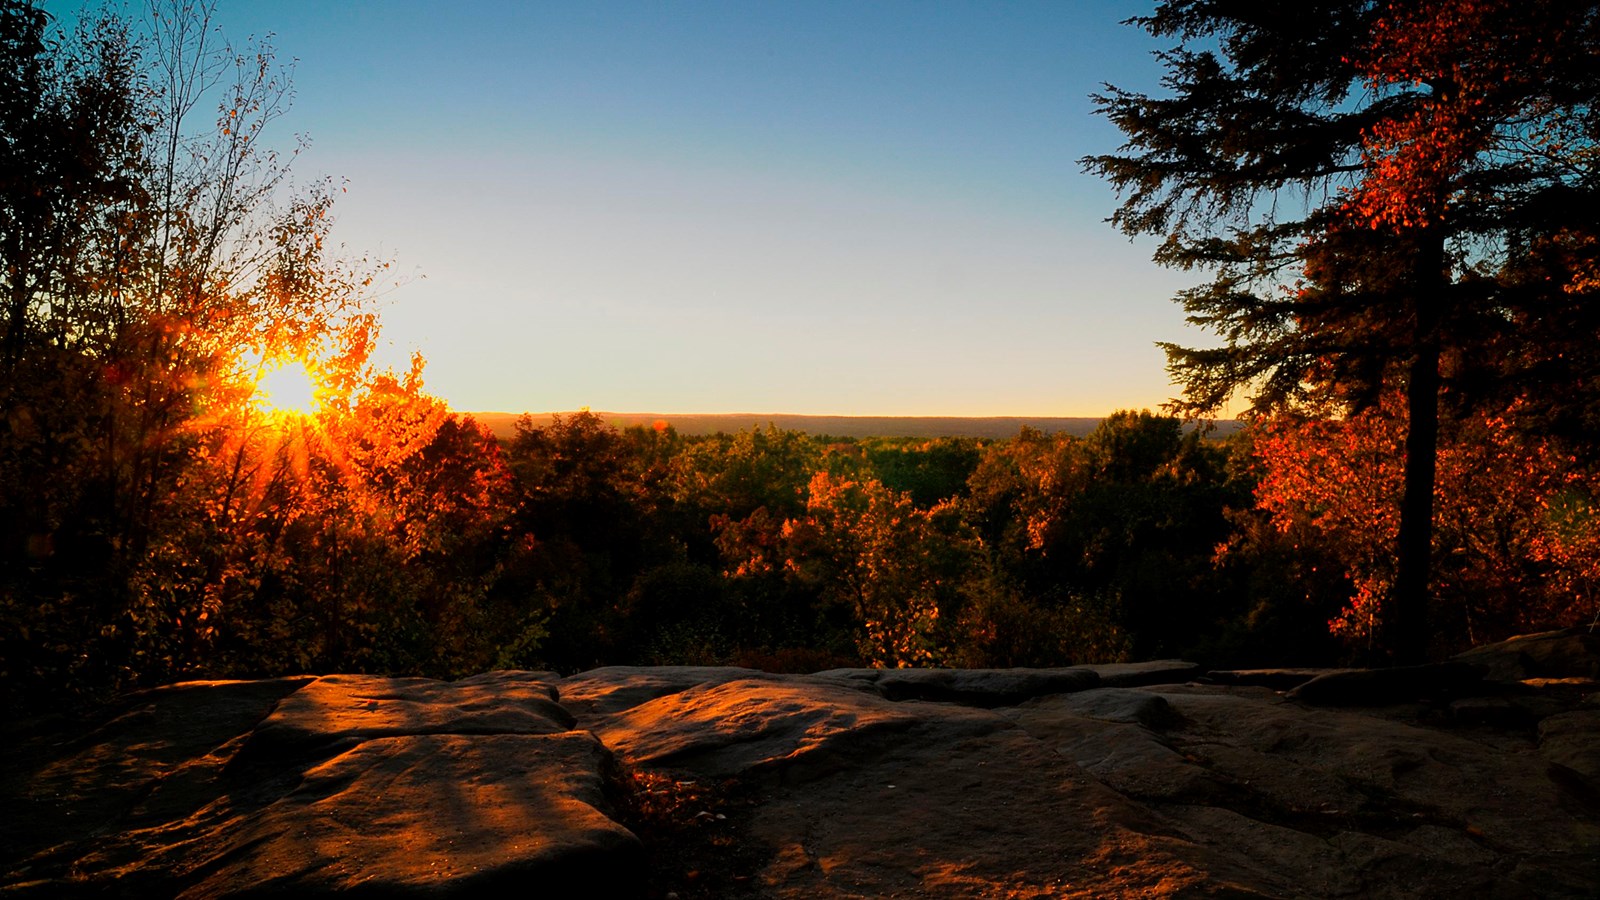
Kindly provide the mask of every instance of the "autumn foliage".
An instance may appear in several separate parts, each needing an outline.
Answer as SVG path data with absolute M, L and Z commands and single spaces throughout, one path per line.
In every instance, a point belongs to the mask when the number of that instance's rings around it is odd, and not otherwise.
M 257 674 L 338 667 L 398 671 L 462 671 L 488 663 L 480 604 L 510 486 L 493 439 L 421 391 L 420 363 L 399 377 L 369 365 L 378 327 L 373 302 L 384 264 L 330 253 L 334 184 L 291 189 L 285 161 L 267 143 L 271 125 L 287 108 L 287 85 L 268 48 L 223 46 L 204 6 L 166 9 L 142 22 L 105 15 L 72 31 L 51 31 L 47 14 L 33 3 L 10 0 L 0 7 L 5 88 L 0 227 L 5 314 L 0 320 L 0 409 L 0 675 L 10 699 L 131 686 L 199 674 Z M 321 403 L 309 414 L 269 409 L 260 400 L 256 380 L 263 370 L 283 360 L 303 360 L 317 375 Z
M 1218 284 L 1190 296 L 1191 310 L 1262 344 L 1177 353 L 1202 407 L 1244 381 L 1262 385 L 1270 404 L 1226 440 L 1164 415 L 1121 410 L 1084 438 L 1025 430 L 1010 440 L 835 439 L 766 427 L 706 436 L 680 435 L 667 420 L 621 432 L 590 412 L 522 422 L 502 440 L 425 391 L 421 358 L 399 373 L 372 364 L 385 264 L 333 252 L 334 184 L 294 189 L 265 138 L 288 98 L 269 49 L 217 46 L 204 9 L 140 24 L 107 17 L 66 38 L 30 1 L 0 0 L 0 154 L 0 700 L 30 707 L 179 679 L 343 670 L 453 677 L 493 667 L 579 669 L 608 664 L 735 664 L 804 672 L 842 666 L 1042 666 L 1179 655 L 1233 665 L 1380 660 L 1400 574 L 1395 551 L 1417 424 L 1434 429 L 1428 624 L 1434 655 L 1510 634 L 1600 619 L 1600 473 L 1594 461 L 1596 334 L 1584 301 L 1600 283 L 1592 228 L 1499 227 L 1505 193 L 1541 186 L 1545 174 L 1483 163 L 1508 146 L 1586 172 L 1592 125 L 1541 84 L 1575 84 L 1570 43 L 1587 22 L 1562 3 L 1451 2 L 1360 6 L 1369 28 L 1320 65 L 1379 94 L 1404 88 L 1404 108 L 1340 133 L 1366 176 L 1338 194 L 1330 215 L 1217 241 L 1175 237 L 1162 252 L 1219 264 Z M 1506 252 L 1450 245 L 1448 291 L 1413 293 L 1409 236 L 1447 220 Z M 1099 164 L 1146 193 L 1121 215 L 1136 232 L 1201 215 L 1140 180 L 1139 160 L 1105 157 Z M 317 382 L 311 409 L 272 409 L 257 387 L 261 373 L 291 360 Z M 1105 100 L 1130 127 L 1155 133 L 1161 102 L 1122 94 Z M 1164 4 L 1160 28 L 1199 29 L 1216 10 L 1200 2 Z M 1242 204 L 1237 171 L 1204 170 L 1205 190 Z M 1426 409 L 1405 391 L 1430 370 L 1439 382 Z M 1300 159 L 1282 148 L 1245 147 L 1267 168 Z M 1212 85 L 1200 58 L 1173 57 L 1203 85 Z M 1270 300 L 1246 295 L 1253 278 L 1271 282 Z M 1511 104 L 1527 115 L 1484 117 Z
M 1157 237 L 1156 261 L 1203 276 L 1176 297 L 1194 323 L 1219 339 L 1209 346 L 1163 345 L 1186 412 L 1206 414 L 1244 398 L 1258 416 L 1326 416 L 1330 438 L 1358 456 L 1400 439 L 1400 479 L 1365 471 L 1354 478 L 1400 494 L 1392 529 L 1370 503 L 1365 537 L 1386 544 L 1357 565 L 1358 613 L 1339 626 L 1346 631 L 1384 623 L 1380 643 L 1397 663 L 1423 662 L 1456 574 L 1435 530 L 1459 527 L 1442 484 L 1466 434 L 1486 421 L 1526 439 L 1529 454 L 1549 442 L 1582 456 L 1600 420 L 1600 357 L 1591 349 L 1600 330 L 1593 302 L 1600 129 L 1593 100 L 1600 92 L 1600 5 L 1574 0 L 1330 0 L 1307 5 L 1242 4 L 1218 0 L 1164 0 L 1131 22 L 1172 47 L 1156 55 L 1164 70 L 1159 93 L 1107 88 L 1095 103 L 1127 138 L 1118 151 L 1084 158 L 1085 169 L 1106 176 L 1121 196 L 1111 221 L 1128 234 Z M 1332 422 L 1376 428 L 1378 407 L 1385 426 L 1363 443 Z M 1498 432 L 1468 443 L 1504 447 Z M 1312 502 L 1310 518 L 1332 520 Z
M 1569 153 L 1571 136 L 1564 136 L 1558 103 L 1526 104 L 1529 84 L 1562 84 L 1581 50 L 1571 42 L 1583 19 L 1579 5 L 1559 2 L 1511 2 L 1507 0 L 1449 0 L 1424 4 L 1388 2 L 1372 24 L 1366 44 L 1351 62 L 1373 90 L 1404 84 L 1426 87 L 1429 97 L 1404 115 L 1380 120 L 1364 133 L 1363 150 L 1367 172 L 1347 203 L 1356 220 L 1373 229 L 1421 227 L 1438 224 L 1459 192 L 1470 189 L 1460 175 L 1472 168 L 1476 158 L 1508 138 L 1547 148 L 1552 155 Z M 1498 114 L 1508 99 L 1521 113 L 1515 122 L 1502 122 Z
M 1600 611 L 1596 596 L 1593 503 L 1598 485 L 1592 467 L 1551 441 L 1522 435 L 1509 424 L 1515 416 L 1480 414 L 1454 425 L 1441 444 L 1436 504 L 1433 641 L 1443 651 L 1509 635 L 1591 621 Z M 1345 419 L 1284 417 L 1265 424 L 1252 444 L 1261 475 L 1256 491 L 1259 508 L 1284 538 L 1326 556 L 1348 582 L 1346 606 L 1328 623 L 1332 633 L 1357 646 L 1376 646 L 1394 573 L 1393 543 L 1398 526 L 1405 421 L 1393 402 Z

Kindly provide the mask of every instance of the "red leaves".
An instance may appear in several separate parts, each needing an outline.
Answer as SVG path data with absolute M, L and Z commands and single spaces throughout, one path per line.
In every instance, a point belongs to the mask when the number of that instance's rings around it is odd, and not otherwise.
M 1373 26 L 1364 57 L 1353 61 L 1371 92 L 1380 96 L 1410 87 L 1411 111 L 1379 122 L 1363 134 L 1364 179 L 1350 192 L 1342 210 L 1360 225 L 1376 229 L 1410 230 L 1435 226 L 1445 217 L 1463 178 L 1483 155 L 1493 152 L 1503 124 L 1539 113 L 1537 97 L 1563 62 L 1570 9 L 1560 2 L 1513 2 L 1509 0 L 1443 0 L 1427 3 L 1392 3 Z
M 1436 506 L 1434 595 L 1447 609 L 1436 621 L 1455 623 L 1467 632 L 1450 636 L 1459 641 L 1490 639 L 1514 632 L 1567 625 L 1594 613 L 1594 587 L 1600 583 L 1600 528 L 1591 506 L 1600 484 L 1594 473 L 1548 443 L 1520 436 L 1509 424 L 1515 409 L 1500 415 L 1481 415 L 1457 424 L 1439 449 Z M 1366 641 L 1381 621 L 1394 575 L 1393 548 L 1398 528 L 1406 424 L 1398 401 L 1390 399 L 1379 409 L 1341 420 L 1279 418 L 1266 424 L 1255 441 L 1255 456 L 1263 472 L 1256 499 L 1278 530 L 1324 546 L 1341 562 L 1352 589 L 1347 608 L 1329 624 L 1331 632 L 1351 641 Z

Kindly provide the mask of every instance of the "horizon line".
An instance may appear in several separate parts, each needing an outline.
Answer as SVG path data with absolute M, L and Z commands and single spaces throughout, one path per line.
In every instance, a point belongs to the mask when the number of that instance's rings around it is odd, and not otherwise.
M 1168 416 L 1173 414 L 1146 407 L 1138 410 L 1120 409 L 1097 415 L 1025 414 L 905 414 L 762 412 L 739 411 L 731 412 L 672 412 L 601 410 L 583 407 L 570 410 L 549 410 L 513 412 L 502 410 L 456 410 L 467 415 L 528 416 L 572 415 L 585 411 L 597 416 L 656 417 L 662 418 L 681 417 L 775 417 L 881 419 L 959 419 L 982 420 L 1029 419 L 1103 419 L 1122 411 L 1149 412 L 1154 415 Z M 1173 416 L 1186 421 L 1208 419 L 1219 421 L 1231 420 L 1220 416 L 1188 418 Z

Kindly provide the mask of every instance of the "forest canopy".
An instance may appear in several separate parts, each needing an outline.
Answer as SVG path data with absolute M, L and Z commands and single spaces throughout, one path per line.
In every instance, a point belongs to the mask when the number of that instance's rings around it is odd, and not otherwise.
M 1132 193 L 1121 224 L 1166 235 L 1165 255 L 1221 274 L 1187 298 L 1198 318 L 1233 336 L 1220 355 L 1174 350 L 1202 405 L 1216 384 L 1264 384 L 1262 413 L 1224 439 L 1164 414 L 1120 410 L 1081 437 L 1022 429 L 1009 438 L 833 438 L 769 426 L 691 437 L 670 426 L 614 428 L 589 412 L 521 423 L 503 440 L 425 391 L 422 358 L 400 373 L 372 365 L 386 264 L 337 249 L 331 236 L 338 182 L 290 178 L 291 152 L 273 151 L 290 88 L 269 46 L 222 43 L 205 6 L 175 4 L 146 21 L 106 14 L 68 28 L 29 0 L 0 1 L 0 703 L 27 708 L 181 679 L 350 671 L 456 677 L 496 667 L 578 669 L 607 664 L 734 664 L 789 672 L 848 666 L 1044 666 L 1180 655 L 1217 665 L 1391 660 L 1385 622 L 1406 565 L 1397 553 L 1416 492 L 1418 361 L 1433 367 L 1437 420 L 1428 441 L 1426 654 L 1600 617 L 1600 528 L 1592 417 L 1594 224 L 1567 207 L 1555 220 L 1534 215 L 1531 197 L 1591 190 L 1593 114 L 1582 83 L 1519 86 L 1510 96 L 1539 110 L 1532 127 L 1576 175 L 1471 164 L 1413 221 L 1410 195 L 1384 181 L 1410 143 L 1396 127 L 1442 111 L 1407 78 L 1432 45 L 1378 52 L 1398 7 L 1348 1 L 1364 30 L 1312 36 L 1292 17 L 1245 21 L 1202 2 L 1166 2 L 1144 27 L 1172 37 L 1222 36 L 1236 73 L 1187 50 L 1168 55 L 1178 100 L 1111 93 L 1103 103 L 1147 153 L 1096 161 Z M 1274 179 L 1284 185 L 1329 163 L 1374 174 L 1299 221 L 1223 228 L 1229 205 Z M 1180 143 L 1184 102 L 1272 101 L 1252 110 L 1279 131 L 1242 131 L 1212 105 L 1201 144 Z M 1287 74 L 1278 38 L 1345 43 L 1291 83 L 1239 79 Z M 1415 229 L 1445 229 L 1445 256 L 1425 295 L 1415 290 Z M 1393 69 L 1400 86 L 1373 94 L 1383 116 L 1345 120 L 1347 93 Z M 1228 143 L 1306 126 L 1305 105 L 1325 104 L 1327 132 L 1269 145 Z M 1558 40 L 1588 40 L 1593 17 L 1576 19 Z

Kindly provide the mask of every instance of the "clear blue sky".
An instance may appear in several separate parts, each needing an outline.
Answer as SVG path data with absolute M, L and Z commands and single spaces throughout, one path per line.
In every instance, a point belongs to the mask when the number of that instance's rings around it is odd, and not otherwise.
M 294 167 L 301 180 L 327 174 L 349 179 L 334 235 L 352 248 L 391 257 L 408 283 L 386 296 L 384 356 L 398 366 L 413 349 L 428 357 L 427 385 L 458 409 L 930 415 L 1092 415 L 1159 404 L 1173 395 L 1155 340 L 1206 342 L 1169 298 L 1193 278 L 1153 267 L 1149 243 L 1130 243 L 1103 222 L 1116 203 L 1109 187 L 1079 171 L 1079 157 L 1116 148 L 1120 135 L 1092 113 L 1087 95 L 1103 81 L 1149 89 L 1159 74 L 1149 39 L 1119 21 L 1148 10 L 1150 3 L 1078 2 L 457 2 L 398 0 L 220 0 L 219 21 L 232 41 L 269 32 L 282 60 L 294 59 L 295 107 L 279 126 L 313 141 Z

